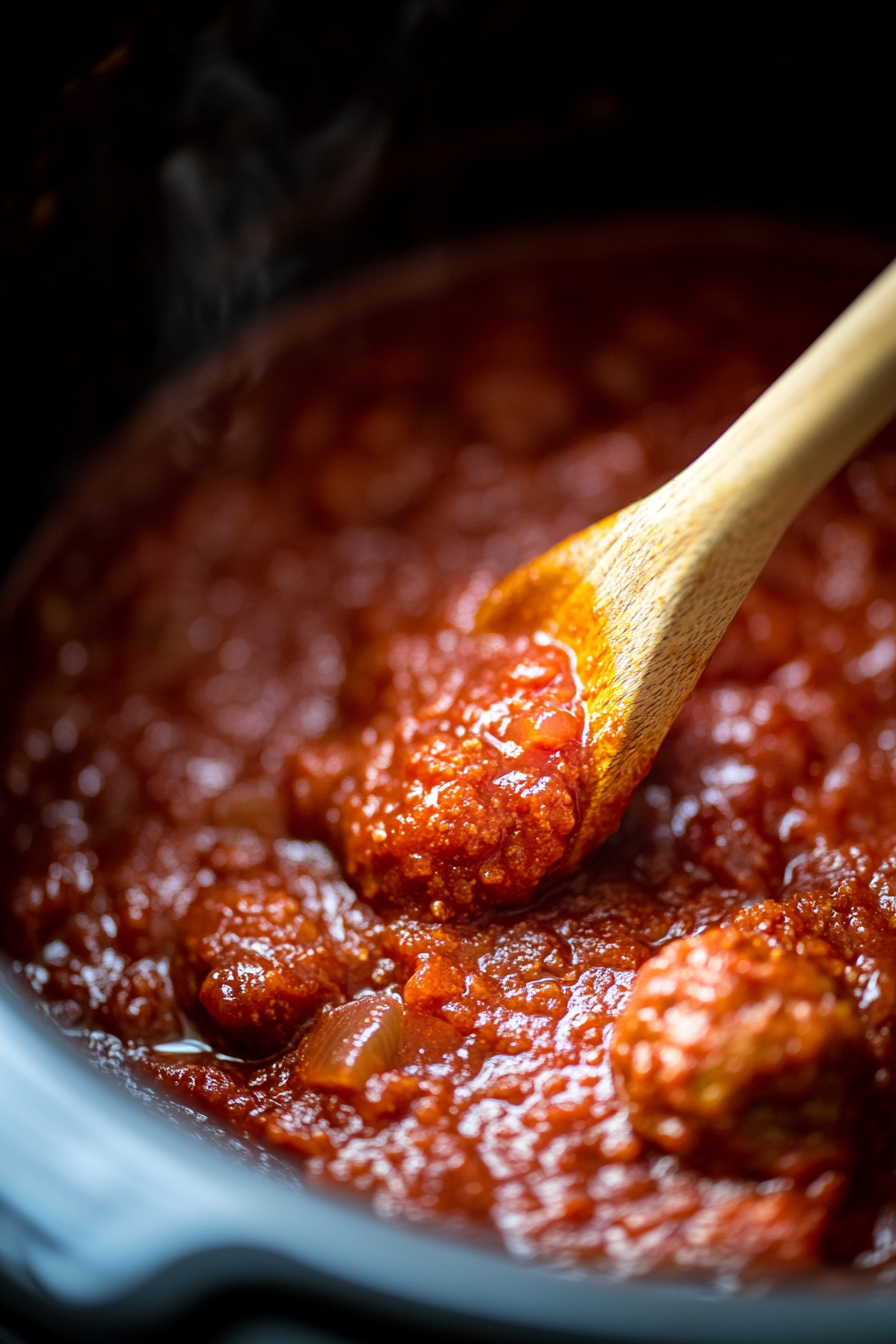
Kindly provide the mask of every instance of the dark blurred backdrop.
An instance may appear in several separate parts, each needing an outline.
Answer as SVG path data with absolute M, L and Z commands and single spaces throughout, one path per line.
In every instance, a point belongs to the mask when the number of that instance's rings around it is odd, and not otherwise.
M 3 462 L 6 487 L 0 494 L 0 566 L 6 562 L 82 461 L 150 385 L 273 300 L 369 260 L 423 243 L 517 223 L 673 208 L 718 207 L 809 219 L 896 235 L 896 109 L 892 71 L 894 23 L 856 7 L 818 11 L 740 6 L 717 12 L 551 0 L 327 0 L 327 4 L 278 0 L 85 0 L 70 6 L 11 0 L 0 17 L 2 187 L 0 285 L 5 333 Z

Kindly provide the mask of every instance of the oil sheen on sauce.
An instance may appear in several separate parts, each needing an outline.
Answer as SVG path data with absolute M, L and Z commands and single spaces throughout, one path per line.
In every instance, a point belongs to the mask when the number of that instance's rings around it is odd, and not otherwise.
M 574 875 L 556 879 L 579 813 L 584 713 L 570 651 L 538 630 L 503 636 L 477 632 L 475 613 L 497 579 L 528 558 L 652 489 L 704 449 L 846 304 L 870 276 L 856 263 L 716 246 L 606 261 L 559 248 L 466 273 L 431 294 L 359 309 L 225 388 L 160 444 L 183 468 L 166 496 L 139 516 L 77 533 L 36 582 L 16 622 L 4 749 L 2 942 L 44 1011 L 113 1069 L 150 1077 L 182 1101 L 296 1157 L 309 1177 L 357 1190 L 384 1213 L 491 1232 L 515 1254 L 643 1272 L 652 1268 L 799 1270 L 828 1262 L 884 1268 L 896 1258 L 892 1084 L 896 953 L 896 442 L 883 434 L 797 519 L 744 604 L 612 839 Z

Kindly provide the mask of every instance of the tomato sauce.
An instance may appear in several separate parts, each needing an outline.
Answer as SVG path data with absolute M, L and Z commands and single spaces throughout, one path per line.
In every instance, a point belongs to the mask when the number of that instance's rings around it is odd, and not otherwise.
M 654 488 L 705 448 L 856 294 L 875 269 L 834 251 L 682 245 L 613 256 L 561 244 L 459 270 L 428 291 L 346 308 L 317 339 L 282 344 L 260 368 L 241 369 L 159 440 L 180 475 L 155 504 L 76 532 L 36 579 L 14 625 L 4 755 L 2 943 L 41 1008 L 108 1067 L 154 1080 L 181 1100 L 298 1159 L 308 1177 L 360 1191 L 382 1213 L 492 1233 L 514 1254 L 618 1269 L 802 1270 L 829 1263 L 896 1269 L 893 1045 L 896 975 L 896 437 L 882 434 L 796 520 L 741 609 L 612 838 L 572 876 L 557 877 L 580 812 L 585 718 L 571 652 L 538 629 L 505 636 L 477 633 L 475 613 L 497 580 L 526 559 Z

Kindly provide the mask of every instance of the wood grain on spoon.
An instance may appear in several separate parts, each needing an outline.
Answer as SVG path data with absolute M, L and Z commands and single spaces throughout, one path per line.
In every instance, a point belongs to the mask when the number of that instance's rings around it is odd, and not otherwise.
M 695 462 L 653 494 L 567 540 L 509 575 L 483 604 L 477 620 L 480 630 L 540 629 L 569 645 L 575 654 L 589 716 L 583 814 L 576 840 L 562 867 L 574 871 L 584 854 L 616 829 L 623 810 L 736 611 L 789 523 L 814 493 L 896 413 L 896 265 L 895 261 L 760 398 Z

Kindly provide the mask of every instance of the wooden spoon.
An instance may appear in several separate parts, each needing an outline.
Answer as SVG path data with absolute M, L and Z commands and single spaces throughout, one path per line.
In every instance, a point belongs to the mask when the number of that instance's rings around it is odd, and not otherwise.
M 510 574 L 484 602 L 476 623 L 481 630 L 541 630 L 566 643 L 575 654 L 588 714 L 582 821 L 562 870 L 573 871 L 585 853 L 616 829 L 625 804 L 640 781 L 727 626 L 789 523 L 803 506 L 843 463 L 896 413 L 896 265 L 895 261 L 759 399 L 696 461 L 653 494 L 567 540 Z

